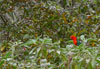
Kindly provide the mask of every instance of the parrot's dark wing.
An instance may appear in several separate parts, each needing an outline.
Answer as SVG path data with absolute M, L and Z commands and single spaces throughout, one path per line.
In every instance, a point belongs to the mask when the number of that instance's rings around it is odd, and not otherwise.
M 81 43 L 81 41 L 77 40 L 77 45 L 79 46 Z

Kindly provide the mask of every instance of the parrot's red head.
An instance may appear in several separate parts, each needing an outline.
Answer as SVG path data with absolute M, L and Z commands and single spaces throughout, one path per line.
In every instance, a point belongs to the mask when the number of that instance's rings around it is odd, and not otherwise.
M 76 36 L 72 35 L 70 38 L 73 40 L 76 40 L 77 39 Z
M 72 39 L 74 44 L 77 45 L 77 40 L 76 36 L 72 35 L 70 38 Z

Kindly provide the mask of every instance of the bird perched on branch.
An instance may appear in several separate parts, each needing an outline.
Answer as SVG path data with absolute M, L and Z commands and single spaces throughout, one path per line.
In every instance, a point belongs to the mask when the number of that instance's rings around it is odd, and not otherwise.
M 78 46 L 82 43 L 78 40 L 77 41 L 77 37 L 73 35 L 70 37 L 73 41 L 74 45 Z

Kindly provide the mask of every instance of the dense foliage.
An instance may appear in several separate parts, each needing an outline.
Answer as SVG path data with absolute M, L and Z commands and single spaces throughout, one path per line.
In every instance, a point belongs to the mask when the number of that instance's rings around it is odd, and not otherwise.
M 81 0 L 74 1 L 74 0 L 66 2 L 67 0 L 57 0 L 52 1 L 48 0 L 21 0 L 0 0 L 0 67 L 3 68 L 7 68 L 9 69 L 13 67 L 14 68 L 26 68 L 43 69 L 41 68 L 48 69 L 54 69 L 59 68 L 64 69 L 68 68 L 75 69 L 95 69 L 95 68 L 99 69 L 100 67 L 100 18 L 100 2 L 99 0 L 95 0 L 89 1 L 90 0 L 85 0 L 79 1 Z M 78 46 L 74 46 L 72 41 L 70 38 L 71 35 L 75 35 L 81 42 L 82 43 Z

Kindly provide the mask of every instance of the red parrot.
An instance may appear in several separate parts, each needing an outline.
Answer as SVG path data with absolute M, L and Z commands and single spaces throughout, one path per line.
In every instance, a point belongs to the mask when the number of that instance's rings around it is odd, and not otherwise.
M 73 41 L 74 45 L 76 45 L 77 46 L 81 44 L 80 41 L 78 41 L 76 36 L 73 35 L 70 37 Z

